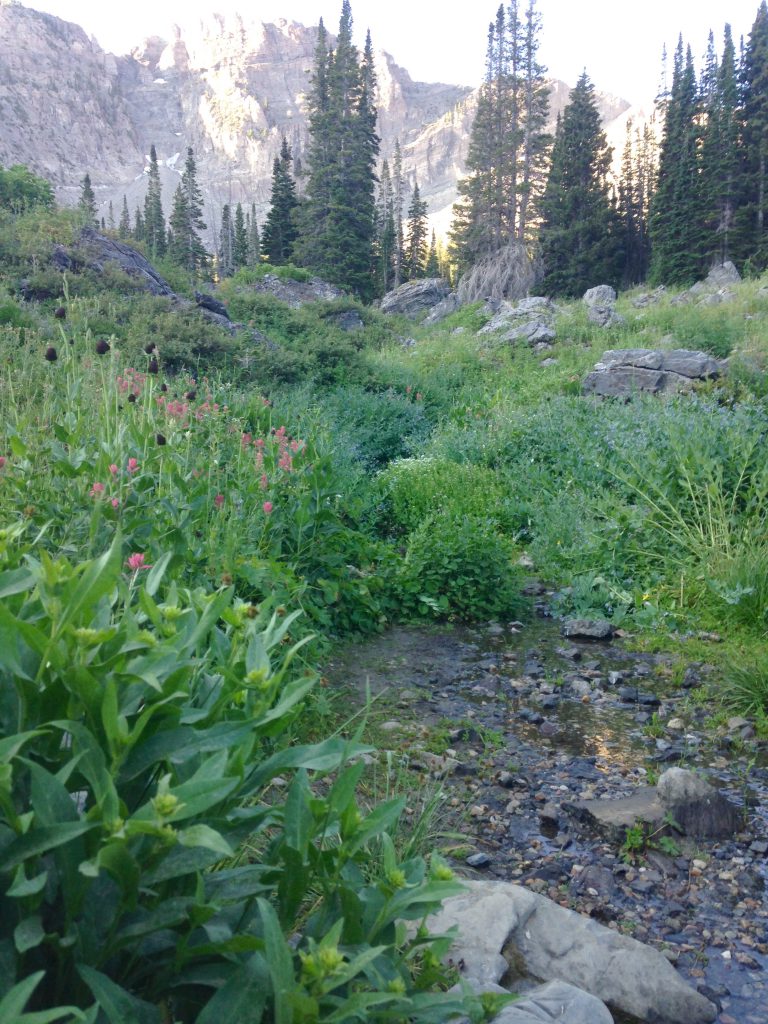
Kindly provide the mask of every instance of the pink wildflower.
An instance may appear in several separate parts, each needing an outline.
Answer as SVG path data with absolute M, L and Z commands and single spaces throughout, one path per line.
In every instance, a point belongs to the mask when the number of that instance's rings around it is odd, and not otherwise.
M 273 503 L 269 501 L 265 501 L 262 506 L 265 514 L 268 515 L 273 511 Z
M 241 437 L 241 445 L 244 450 L 251 443 L 252 439 L 252 435 L 250 433 L 244 432 Z
M 260 485 L 262 489 L 267 489 L 268 485 L 268 479 L 266 474 L 262 474 L 260 478 Z
M 6 463 L 6 459 L 4 456 L 0 456 L 0 469 L 3 469 Z
M 416 393 L 415 397 L 416 401 L 421 401 L 423 398 L 423 394 L 420 392 L 416 392 Z
M 133 572 L 137 572 L 143 569 L 148 569 L 152 567 L 151 564 L 146 563 L 146 554 L 136 552 L 135 554 L 130 555 L 126 562 L 127 567 Z
M 214 504 L 217 508 L 221 508 L 225 502 L 225 498 L 223 494 L 220 493 L 215 496 L 214 500 Z
M 114 509 L 117 509 L 119 506 L 119 500 L 116 496 L 111 499 L 111 504 Z
M 104 493 L 105 489 L 105 485 L 99 482 L 94 482 L 91 489 L 89 493 L 91 497 L 95 498 L 99 497 Z
M 117 475 L 118 471 L 118 466 L 115 464 L 110 464 L 109 469 L 110 473 L 113 477 Z
M 292 472 L 292 459 L 290 454 L 285 450 L 278 461 L 278 467 L 288 472 Z
M 127 466 L 127 473 L 132 474 L 138 470 L 139 466 L 138 460 L 132 457 L 128 459 Z

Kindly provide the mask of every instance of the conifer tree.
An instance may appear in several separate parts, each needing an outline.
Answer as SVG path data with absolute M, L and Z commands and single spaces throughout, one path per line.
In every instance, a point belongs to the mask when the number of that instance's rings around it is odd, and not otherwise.
M 274 159 L 273 165 L 270 207 L 261 235 L 261 244 L 263 256 L 276 266 L 290 263 L 297 235 L 296 222 L 296 209 L 298 205 L 295 183 L 291 175 L 292 154 L 286 138 L 283 137 L 280 155 Z
M 699 136 L 699 106 L 694 68 L 690 47 L 684 53 L 683 42 L 680 37 L 674 56 L 672 84 L 666 111 L 659 160 L 659 175 L 650 215 L 651 258 L 650 277 L 653 282 L 667 284 L 685 284 L 694 281 L 703 268 L 702 245 L 706 215 L 706 199 L 700 191 Z
M 421 199 L 418 183 L 416 181 L 408 212 L 406 250 L 405 251 L 405 270 L 408 281 L 423 277 L 427 254 L 427 232 L 428 228 L 427 213 L 427 203 Z
M 397 241 L 394 214 L 394 196 L 388 162 L 384 160 L 380 175 L 376 216 L 375 274 L 378 294 L 384 294 L 394 287 L 395 273 L 395 252 Z
M 245 216 L 243 211 L 242 204 L 238 202 L 235 212 L 234 224 L 233 255 L 234 268 L 237 270 L 247 265 L 249 253 L 248 235 Z
M 392 287 L 396 288 L 402 283 L 403 277 L 404 231 L 403 225 L 404 207 L 404 184 L 402 164 L 402 154 L 399 139 L 396 139 L 395 144 L 393 164 L 393 216 L 395 233 L 394 250 L 394 275 Z
M 150 150 L 150 160 L 148 176 L 148 184 L 144 207 L 144 238 L 152 258 L 161 258 L 166 252 L 166 229 L 161 198 L 161 186 L 158 162 L 155 145 L 152 143 Z
M 91 226 L 97 225 L 97 212 L 95 194 L 93 190 L 89 173 L 86 172 L 80 184 L 81 189 L 79 198 L 78 207 L 87 218 Z
M 430 244 L 423 276 L 427 278 L 436 278 L 440 276 L 440 269 L 438 256 L 436 234 L 434 228 L 431 233 Z
M 619 223 L 611 198 L 607 179 L 612 153 L 602 129 L 592 83 L 584 72 L 570 94 L 569 101 L 558 121 L 552 154 L 551 169 L 542 204 L 541 254 L 545 272 L 544 289 L 547 294 L 577 296 L 598 283 L 617 283 L 620 272 Z
M 120 239 L 124 240 L 130 237 L 131 232 L 130 217 L 126 196 L 124 193 L 120 220 L 118 227 L 118 234 Z
M 649 207 L 655 176 L 655 138 L 651 124 L 644 125 L 642 132 L 634 127 L 631 118 L 627 123 L 626 135 L 618 184 L 618 213 L 620 224 L 623 265 L 621 280 L 626 287 L 643 282 L 647 275 L 650 258 L 649 219 Z
M 225 204 L 222 209 L 221 225 L 219 237 L 218 258 L 218 273 L 221 278 L 230 277 L 234 271 L 234 229 L 229 204 Z
M 329 51 L 323 26 L 319 31 L 309 108 L 310 146 L 308 155 L 309 171 L 305 201 L 300 212 L 300 234 L 295 246 L 298 261 L 332 282 L 349 288 L 363 299 L 370 299 L 374 291 L 372 270 L 375 223 L 374 172 L 379 143 L 375 130 L 375 80 L 372 45 L 368 34 L 362 60 L 352 41 L 352 18 L 349 0 L 343 0 L 335 53 Z
M 261 247 L 260 236 L 257 220 L 255 203 L 252 203 L 250 213 L 248 216 L 248 266 L 255 266 L 259 264 L 260 260 Z
M 144 220 L 139 206 L 137 206 L 135 211 L 134 220 L 133 238 L 137 241 L 143 241 L 145 236 L 144 224 Z
M 196 175 L 196 165 L 192 148 L 189 147 L 180 183 L 174 195 L 173 209 L 170 220 L 173 237 L 173 244 L 171 255 L 175 262 L 184 267 L 193 275 L 200 273 L 207 266 L 208 256 L 199 233 L 206 228 L 202 215 L 203 201 Z
M 768 8 L 766 0 L 762 0 L 742 55 L 741 70 L 743 135 L 742 140 L 742 158 L 739 202 L 740 206 L 737 222 L 739 256 L 750 261 L 751 266 L 761 269 L 768 266 L 768 224 L 766 220 L 768 165 Z
M 112 200 L 110 200 L 108 204 L 107 226 L 110 231 L 114 231 L 116 226 L 113 205 Z

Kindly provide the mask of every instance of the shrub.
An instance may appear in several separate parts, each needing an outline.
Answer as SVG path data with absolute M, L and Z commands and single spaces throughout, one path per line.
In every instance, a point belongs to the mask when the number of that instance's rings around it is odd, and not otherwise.
M 403 586 L 406 608 L 441 618 L 454 617 L 469 621 L 496 618 L 515 618 L 523 612 L 525 605 L 520 593 L 521 572 L 513 562 L 514 550 L 510 542 L 499 534 L 492 523 L 476 516 L 460 516 L 447 512 L 438 512 L 426 519 L 410 537 L 406 558 Z

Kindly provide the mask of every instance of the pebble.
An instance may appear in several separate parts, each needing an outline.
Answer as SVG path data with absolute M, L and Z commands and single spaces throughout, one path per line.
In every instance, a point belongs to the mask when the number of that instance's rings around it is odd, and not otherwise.
M 488 855 L 484 853 L 476 853 L 467 857 L 465 862 L 469 866 L 475 868 L 484 868 L 489 866 L 492 862 L 492 858 Z

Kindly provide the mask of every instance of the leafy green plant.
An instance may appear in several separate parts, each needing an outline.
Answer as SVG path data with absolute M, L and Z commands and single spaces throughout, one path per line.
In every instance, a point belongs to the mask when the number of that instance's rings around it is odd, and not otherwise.
M 514 618 L 525 612 L 525 603 L 520 594 L 521 574 L 513 560 L 514 550 L 510 542 L 497 532 L 492 522 L 478 517 L 436 513 L 425 520 L 409 539 L 402 584 L 404 597 L 414 611 L 440 618 L 452 616 L 469 620 L 479 620 L 499 617 Z
M 622 859 L 629 863 L 633 863 L 642 858 L 648 849 L 656 849 L 670 856 L 680 856 L 680 849 L 678 845 L 669 833 L 670 829 L 682 831 L 669 811 L 661 824 L 655 827 L 647 822 L 638 822 L 627 828 L 620 852 Z

